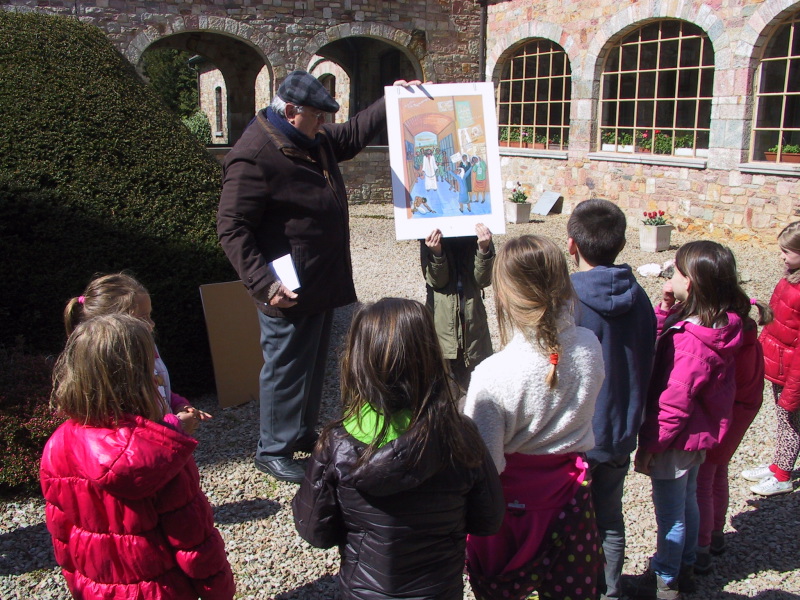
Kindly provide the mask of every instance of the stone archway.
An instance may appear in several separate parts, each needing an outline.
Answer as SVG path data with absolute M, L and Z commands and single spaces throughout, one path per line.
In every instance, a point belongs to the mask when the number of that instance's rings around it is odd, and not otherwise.
M 215 66 L 224 78 L 227 131 L 227 141 L 232 144 L 239 138 L 256 111 L 256 84 L 264 79 L 264 69 L 269 80 L 268 87 L 272 87 L 277 72 L 285 76 L 286 70 L 283 59 L 275 52 L 272 42 L 252 27 L 231 19 L 219 18 L 175 18 L 163 27 L 149 27 L 139 33 L 130 43 L 125 56 L 141 71 L 141 57 L 146 50 L 169 48 L 190 51 L 203 57 Z M 279 59 L 277 65 L 269 60 L 270 55 Z

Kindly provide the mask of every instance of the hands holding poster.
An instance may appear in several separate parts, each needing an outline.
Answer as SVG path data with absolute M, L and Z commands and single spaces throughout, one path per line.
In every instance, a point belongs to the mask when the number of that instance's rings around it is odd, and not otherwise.
M 423 239 L 434 229 L 440 229 L 445 237 L 475 235 L 475 225 L 482 222 L 495 234 L 505 232 L 496 117 L 492 83 L 462 83 L 458 84 L 427 84 L 407 87 L 393 86 L 385 88 L 396 235 L 397 239 Z

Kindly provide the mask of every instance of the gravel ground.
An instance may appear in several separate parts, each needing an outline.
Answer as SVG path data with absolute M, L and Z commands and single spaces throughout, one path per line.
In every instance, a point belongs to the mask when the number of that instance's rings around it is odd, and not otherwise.
M 258 408 L 254 402 L 226 410 L 219 409 L 213 396 L 196 400 L 197 405 L 214 414 L 214 420 L 203 425 L 197 436 L 201 442 L 196 454 L 202 477 L 202 486 L 215 509 L 216 522 L 223 535 L 237 582 L 237 599 L 309 599 L 338 597 L 336 579 L 338 557 L 335 550 L 322 551 L 309 546 L 293 531 L 290 503 L 296 486 L 274 481 L 251 467 L 257 437 Z M 714 573 L 698 579 L 699 589 L 691 598 L 723 599 L 758 598 L 762 600 L 800 598 L 800 493 L 794 493 L 766 499 L 753 496 L 738 475 L 742 469 L 769 461 L 773 447 L 773 403 L 768 391 L 763 408 L 731 464 L 731 500 L 726 535 L 727 553 L 714 559 Z M 23 599 L 60 599 L 69 597 L 53 556 L 40 497 L 0 503 L 0 600 Z M 370 302 L 389 295 L 424 299 L 424 284 L 419 270 L 418 241 L 395 242 L 390 206 L 353 206 L 352 213 L 353 260 L 359 299 Z M 625 574 L 641 573 L 655 546 L 655 525 L 648 478 L 634 472 L 627 480 L 625 500 L 628 541 Z M 723 241 L 735 251 L 746 290 L 752 295 L 767 300 L 782 271 L 776 249 L 745 241 Z M 678 244 L 695 239 L 697 234 L 674 232 L 672 250 L 656 254 L 639 252 L 636 223 L 632 222 L 628 236 L 628 246 L 619 258 L 636 268 L 643 264 L 671 259 Z M 508 225 L 508 234 L 494 238 L 498 246 L 508 237 L 530 232 L 546 235 L 565 245 L 566 215 L 550 215 L 524 225 Z M 332 356 L 323 401 L 323 421 L 335 417 L 339 409 L 336 361 Z M 342 339 L 352 308 L 339 310 L 334 326 L 335 344 Z M 663 280 L 657 277 L 638 277 L 652 299 L 657 299 Z M 491 289 L 486 293 L 492 331 L 497 347 L 497 333 Z M 464 598 L 473 598 L 466 586 Z

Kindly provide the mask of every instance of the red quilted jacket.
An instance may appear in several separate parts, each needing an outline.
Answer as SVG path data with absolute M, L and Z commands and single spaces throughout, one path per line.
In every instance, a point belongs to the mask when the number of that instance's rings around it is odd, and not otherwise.
M 774 320 L 763 328 L 760 339 L 764 354 L 765 378 L 771 382 L 785 387 L 778 402 L 781 407 L 792 412 L 800 410 L 800 282 L 791 283 L 785 277 L 778 282 L 769 304 L 774 312 Z
M 56 558 L 74 598 L 129 600 L 179 600 L 198 599 L 231 600 L 235 590 L 231 569 L 226 557 L 222 538 L 214 526 L 211 507 L 199 486 L 199 474 L 192 454 L 198 442 L 166 426 L 132 415 L 116 428 L 89 427 L 72 420 L 61 425 L 47 442 L 42 459 L 40 477 L 46 504 L 46 521 L 53 543 Z

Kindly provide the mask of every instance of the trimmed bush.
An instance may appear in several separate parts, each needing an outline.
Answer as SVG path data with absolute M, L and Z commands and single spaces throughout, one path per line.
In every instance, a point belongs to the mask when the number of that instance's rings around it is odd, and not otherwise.
M 0 496 L 21 489 L 37 489 L 39 465 L 44 444 L 63 419 L 55 417 L 49 407 L 51 364 L 44 357 L 25 355 L 17 351 L 0 351 L 0 456 L 4 457 L 0 471 Z
M 61 314 L 68 299 L 80 293 L 95 274 L 129 270 L 151 291 L 159 349 L 170 370 L 175 390 L 186 395 L 212 389 L 213 377 L 198 285 L 237 278 L 216 241 L 215 216 L 220 184 L 220 166 L 114 48 L 99 29 L 70 18 L 0 12 L 0 70 L 4 84 L 0 88 L 0 257 L 0 277 L 5 291 L 0 296 L 0 347 L 24 346 L 27 351 L 58 354 L 65 340 Z
M 201 144 L 210 144 L 212 140 L 212 135 L 211 126 L 205 113 L 200 110 L 198 110 L 190 116 L 182 118 L 182 122 L 197 139 Z

